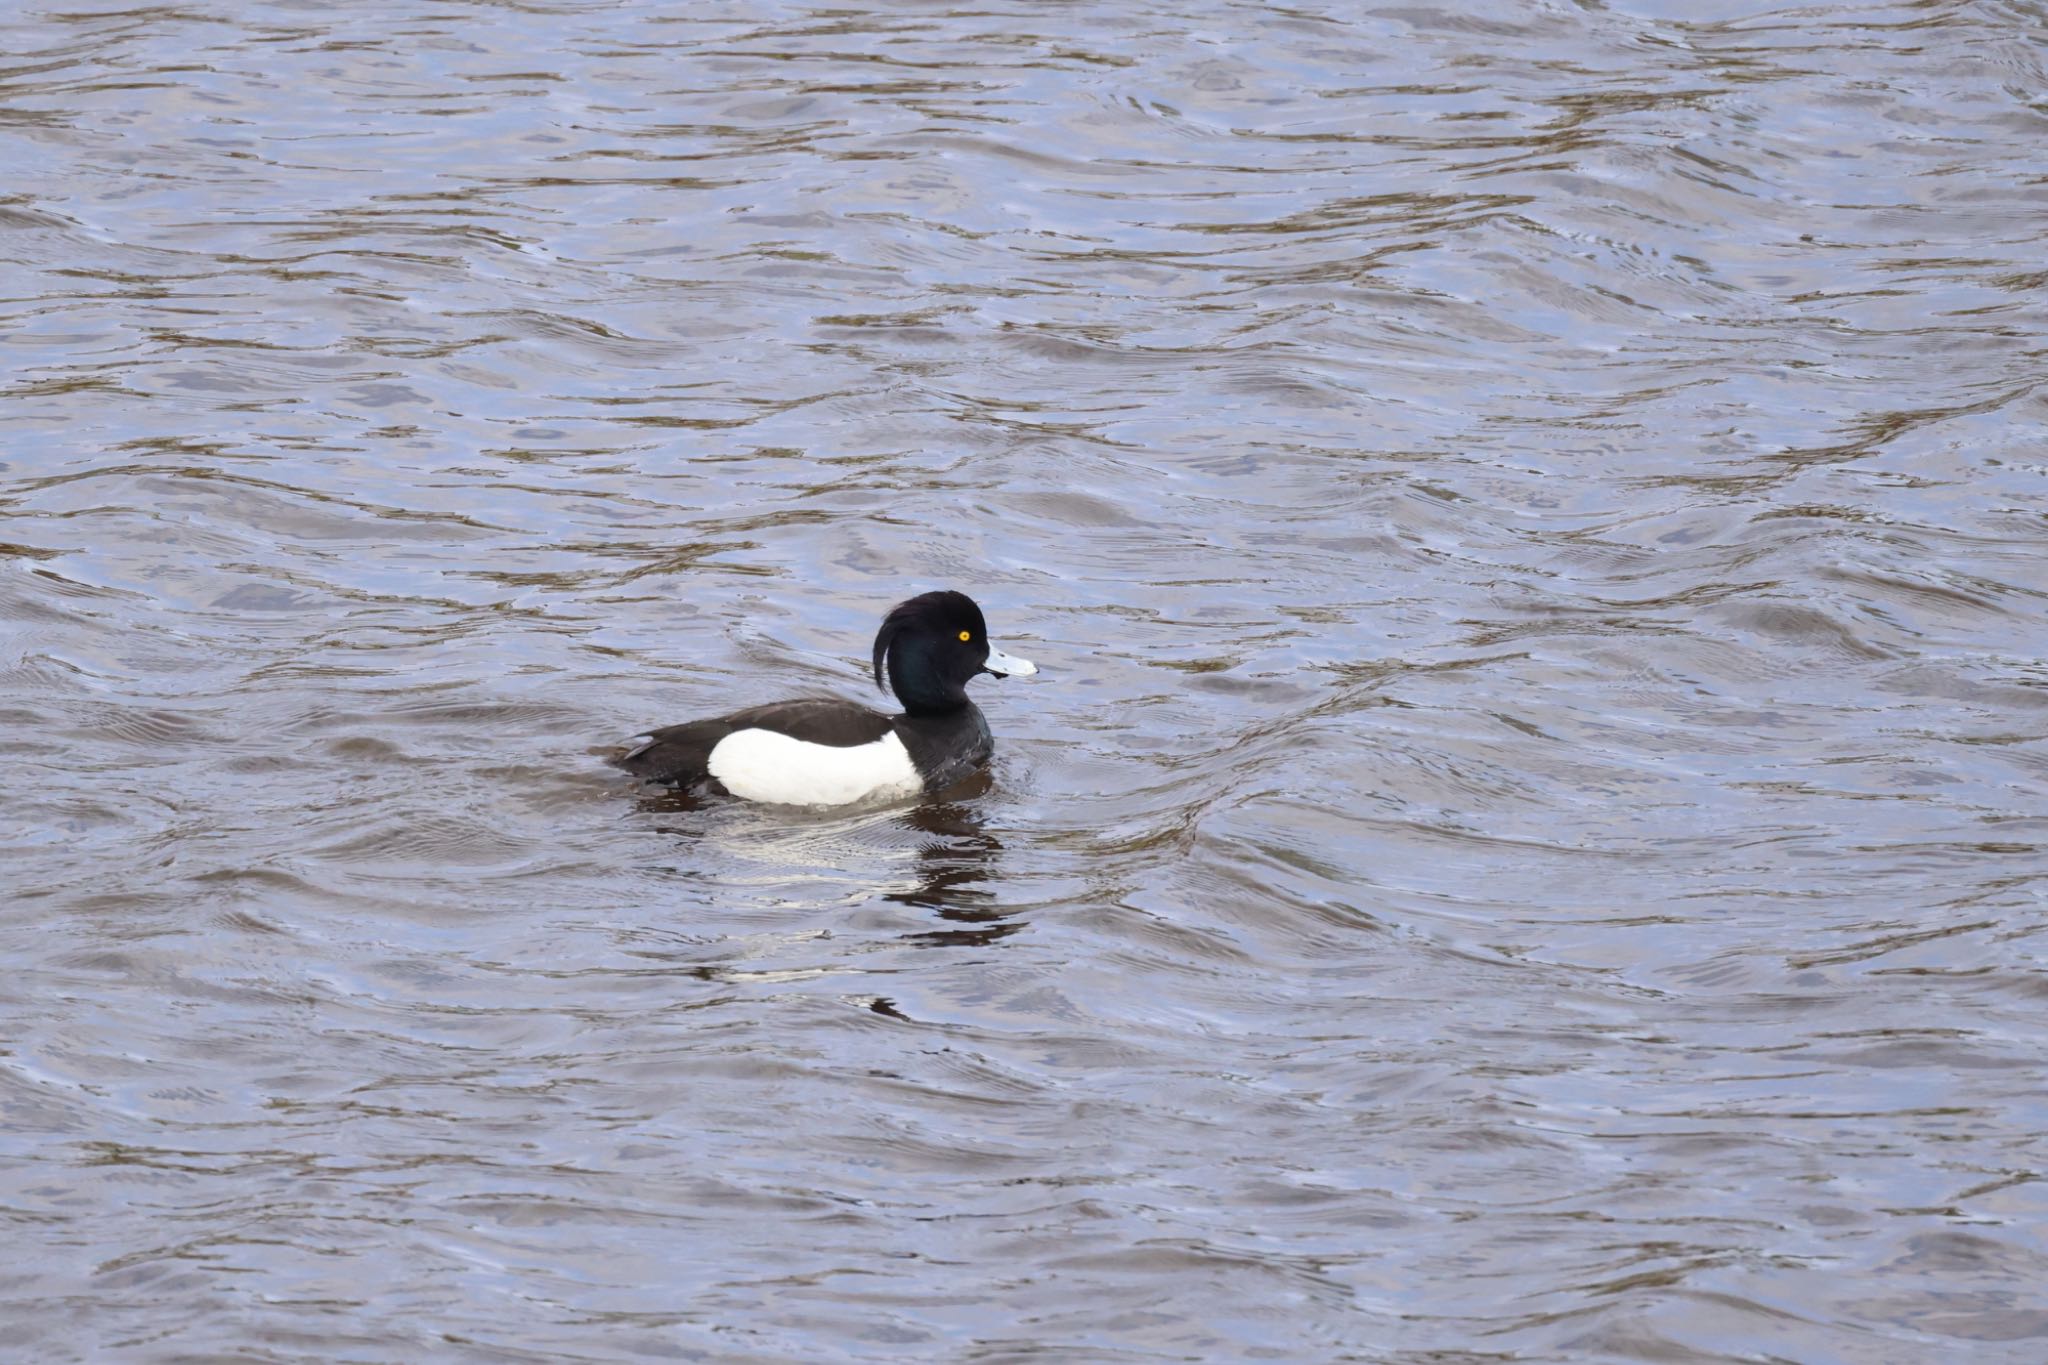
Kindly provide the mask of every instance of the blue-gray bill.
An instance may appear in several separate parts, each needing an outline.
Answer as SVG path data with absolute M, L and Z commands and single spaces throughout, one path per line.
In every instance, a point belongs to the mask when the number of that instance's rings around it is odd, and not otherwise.
M 1038 670 L 1034 664 L 1028 660 L 1006 654 L 991 647 L 983 670 L 997 676 L 1026 676 L 1035 674 Z

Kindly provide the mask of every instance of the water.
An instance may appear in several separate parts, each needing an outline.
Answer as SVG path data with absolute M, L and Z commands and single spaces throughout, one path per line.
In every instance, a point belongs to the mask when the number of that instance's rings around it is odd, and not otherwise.
M 115 5 L 13 10 L 0 26 L 0 383 L 0 879 L 0 1353 L 19 1360 L 2041 1360 L 2046 1353 L 2048 529 L 2048 11 L 2039 4 L 879 7 L 421 0 Z M 824 687 L 855 695 L 879 613 L 930 586 L 965 588 L 1040 678 L 978 685 L 1000 747 L 987 781 L 928 805 L 824 817 L 645 800 L 595 756 L 643 726 Z

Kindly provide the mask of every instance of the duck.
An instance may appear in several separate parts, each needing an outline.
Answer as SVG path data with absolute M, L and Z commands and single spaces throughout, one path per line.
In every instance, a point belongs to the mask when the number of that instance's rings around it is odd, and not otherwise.
M 944 589 L 911 597 L 887 611 L 873 643 L 872 668 L 877 688 L 892 694 L 904 709 L 893 715 L 836 696 L 800 697 L 657 729 L 635 737 L 609 761 L 645 782 L 762 804 L 817 807 L 842 806 L 942 792 L 983 767 L 992 756 L 993 738 L 985 717 L 965 692 L 968 682 L 984 673 L 1000 678 L 1036 674 L 1036 665 L 992 646 L 981 607 L 965 593 Z

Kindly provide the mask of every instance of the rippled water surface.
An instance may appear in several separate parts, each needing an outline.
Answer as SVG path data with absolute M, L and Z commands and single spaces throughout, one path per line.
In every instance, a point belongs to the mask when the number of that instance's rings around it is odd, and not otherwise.
M 113 3 L 0 18 L 0 963 L 0 1354 L 18 1360 L 2042 1361 L 2048 1350 L 2048 10 L 2038 3 L 1668 3 L 702 6 L 643 0 L 214 0 L 136 9 Z M 598 757 L 643 726 L 820 688 L 855 695 L 879 613 L 931 586 L 968 589 L 1039 678 L 977 686 L 1000 745 L 989 777 L 940 801 L 831 816 L 652 801 Z

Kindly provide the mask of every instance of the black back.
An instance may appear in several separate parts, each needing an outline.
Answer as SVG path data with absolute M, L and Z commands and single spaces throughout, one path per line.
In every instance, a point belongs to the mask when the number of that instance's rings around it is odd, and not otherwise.
M 643 743 L 611 759 L 614 765 L 647 781 L 689 786 L 707 779 L 709 753 L 720 741 L 738 730 L 759 728 L 783 733 L 803 741 L 837 747 L 851 747 L 879 740 L 893 728 L 890 716 L 836 697 L 799 698 L 748 708 L 724 716 L 684 723 L 651 732 Z

